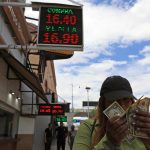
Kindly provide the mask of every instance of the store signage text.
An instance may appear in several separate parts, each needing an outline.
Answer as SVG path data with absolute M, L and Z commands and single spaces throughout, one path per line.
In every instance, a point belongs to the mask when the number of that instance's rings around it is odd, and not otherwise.
M 41 7 L 40 12 L 40 18 L 38 36 L 38 44 L 41 45 L 53 44 L 56 45 L 69 45 L 80 46 L 83 44 L 82 33 L 82 9 L 80 8 L 73 8 L 68 6 L 66 7 L 58 6 L 54 6 L 52 7 Z

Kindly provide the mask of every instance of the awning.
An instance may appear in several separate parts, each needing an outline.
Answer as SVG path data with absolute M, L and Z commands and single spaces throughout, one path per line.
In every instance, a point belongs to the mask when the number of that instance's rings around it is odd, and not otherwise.
M 0 50 L 0 56 L 2 56 L 9 66 L 13 69 L 15 73 L 22 82 L 23 82 L 30 88 L 42 99 L 46 102 L 48 102 L 48 101 L 45 95 L 42 87 L 38 79 L 35 74 L 34 74 L 28 70 L 27 71 L 26 67 L 22 64 L 16 59 L 5 50 Z
M 44 55 L 46 60 L 53 60 L 66 59 L 70 58 L 74 55 L 74 51 L 60 50 L 55 51 L 57 50 L 51 50 L 49 51 L 40 51 L 40 55 Z

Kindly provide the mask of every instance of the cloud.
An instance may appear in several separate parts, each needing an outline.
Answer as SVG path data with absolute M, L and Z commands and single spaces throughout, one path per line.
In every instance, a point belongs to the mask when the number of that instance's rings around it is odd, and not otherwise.
M 96 4 L 89 2 L 91 1 L 80 1 L 78 2 L 83 3 L 83 7 L 84 39 L 84 49 L 85 53 L 84 54 L 86 53 L 85 57 L 89 57 L 86 55 L 89 55 L 90 60 L 93 54 L 93 58 L 94 58 L 105 52 L 106 53 L 110 53 L 111 52 L 107 49 L 111 44 L 116 43 L 120 43 L 120 45 L 124 45 L 124 44 L 128 45 L 136 41 L 145 41 L 149 39 L 150 37 L 150 17 L 149 0 L 141 0 L 136 3 L 129 9 L 123 9 L 119 7 L 119 8 L 114 5 L 108 5 L 104 4 L 100 5 L 94 5 Z M 31 13 L 30 11 L 26 11 L 26 13 L 29 17 Z M 38 13 L 36 12 L 31 14 L 36 14 L 36 18 L 38 18 Z M 75 59 L 79 57 L 78 53 L 74 58 Z M 80 61 L 85 59 L 82 56 L 82 60 L 80 57 Z M 117 3 L 116 1 L 112 1 L 112 3 Z M 119 4 L 122 1 L 118 1 Z M 52 0 L 48 2 L 53 2 Z M 58 2 L 63 2 L 59 0 Z M 68 1 L 63 1 L 64 3 Z M 131 3 L 130 1 L 127 3 Z M 82 55 L 81 52 L 80 55 Z
M 136 55 L 128 55 L 129 58 L 133 59 L 139 57 Z
M 138 59 L 138 64 L 139 64 L 146 67 L 146 66 L 150 67 L 147 65 L 150 65 L 150 60 L 149 62 L 150 58 L 150 45 L 146 46 L 145 46 L 143 50 L 139 51 L 141 52 L 139 53 L 143 55 L 143 58 L 139 60 Z
M 66 100 L 70 100 L 71 91 L 70 84 L 73 83 L 74 87 L 74 99 L 78 101 L 74 103 L 76 107 L 81 107 L 83 99 L 85 102 L 86 100 L 86 92 L 85 88 L 86 86 L 90 86 L 91 88 L 91 100 L 98 100 L 99 94 L 100 86 L 102 82 L 106 77 L 107 76 L 111 74 L 109 73 L 114 71 L 116 67 L 126 64 L 126 62 L 124 61 L 119 62 L 121 61 L 108 60 L 104 60 L 104 61 L 97 63 L 92 63 L 89 65 L 82 67 L 73 67 L 75 66 L 69 67 L 63 67 L 63 72 L 60 72 L 61 68 L 63 66 L 59 66 L 59 68 L 56 64 L 56 72 L 59 72 L 59 73 L 56 74 L 57 78 L 57 83 L 58 83 L 66 86 L 58 86 L 58 90 L 60 95 L 64 95 L 64 96 Z M 74 76 L 74 72 L 76 72 L 75 74 Z M 80 87 L 80 88 L 77 87 L 81 86 Z
M 112 0 L 111 3 L 98 3 L 94 0 L 81 0 L 77 1 L 83 4 L 84 34 L 84 52 L 76 52 L 72 58 L 64 60 L 60 60 L 54 61 L 55 65 L 57 85 L 57 90 L 59 95 L 67 101 L 71 103 L 73 93 L 74 106 L 76 108 L 82 108 L 82 101 L 87 100 L 87 93 L 85 87 L 90 85 L 91 89 L 89 93 L 90 100 L 98 100 L 99 96 L 100 87 L 103 81 L 107 76 L 114 75 L 121 75 L 127 78 L 131 83 L 135 96 L 139 97 L 143 95 L 150 96 L 150 58 L 150 10 L 149 8 L 150 4 L 150 0 L 138 0 L 134 2 L 130 0 L 124 4 L 122 0 Z M 131 45 L 144 42 L 145 41 L 149 41 L 149 43 L 143 47 L 139 47 L 138 53 L 134 54 L 129 52 L 128 56 L 129 60 L 121 60 L 122 53 L 117 53 L 115 58 L 115 52 L 113 45 L 118 43 L 119 47 L 117 48 L 125 47 L 127 48 Z M 30 16 L 31 12 L 27 10 L 26 14 Z M 71 84 L 73 84 L 73 92 L 72 94 L 72 89 Z M 57 99 L 61 101 L 61 98 Z M 118 61 L 118 57 L 120 58 Z
M 146 6 L 150 5 L 148 0 L 142 0 L 135 4 L 134 6 L 127 10 L 108 5 L 86 5 L 82 8 L 84 8 L 84 14 L 85 40 L 86 44 L 91 43 L 95 45 L 100 44 L 106 44 L 117 42 L 122 42 L 122 43 L 142 40 L 146 40 L 150 38 L 150 27 L 149 29 L 150 23 L 150 9 Z
M 142 49 L 140 53 L 143 54 L 149 54 L 150 52 L 150 45 L 146 46 L 145 46 L 143 50 Z
M 85 2 L 83 7 L 84 17 L 84 52 L 82 55 L 80 52 L 73 57 L 70 61 L 70 63 L 85 63 L 100 56 L 101 54 L 108 55 L 112 55 L 111 46 L 114 42 L 120 44 L 120 47 L 126 46 L 126 47 L 134 43 L 135 42 L 139 42 L 149 40 L 150 36 L 150 27 L 149 29 L 150 23 L 150 11 L 148 7 L 146 6 L 149 4 L 148 1 L 144 0 L 142 1 L 138 1 L 134 6 L 127 10 L 125 9 L 117 8 L 116 6 L 106 5 L 96 5 L 92 3 L 89 3 Z M 71 60 L 73 59 L 74 61 Z

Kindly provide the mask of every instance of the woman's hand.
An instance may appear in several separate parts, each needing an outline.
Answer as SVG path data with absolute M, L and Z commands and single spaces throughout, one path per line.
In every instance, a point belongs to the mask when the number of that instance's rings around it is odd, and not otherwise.
M 134 122 L 133 124 L 136 129 L 136 130 L 141 131 L 145 133 L 150 135 L 150 113 L 149 112 L 145 112 L 141 111 L 140 112 L 136 112 L 134 116 L 133 114 Z
M 128 126 L 126 121 L 119 116 L 116 116 L 114 117 L 109 120 L 108 120 L 106 128 L 106 134 L 109 141 L 113 144 L 119 146 L 124 138 L 125 138 L 128 133 Z

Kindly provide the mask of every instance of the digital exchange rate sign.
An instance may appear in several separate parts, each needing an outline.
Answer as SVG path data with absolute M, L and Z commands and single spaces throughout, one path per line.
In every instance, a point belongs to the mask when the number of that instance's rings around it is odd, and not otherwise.
M 64 115 L 65 111 L 64 106 L 63 104 L 41 104 L 40 103 L 39 108 L 38 114 L 41 115 Z
M 60 47 L 66 46 L 67 47 L 75 47 L 83 49 L 83 28 L 82 13 L 82 9 L 80 6 L 60 5 L 51 5 L 51 7 L 41 7 L 40 10 L 40 17 L 38 35 L 38 39 L 37 44 L 40 45 L 50 45 Z
M 67 116 L 62 116 L 64 117 L 56 117 L 56 122 L 67 122 Z

